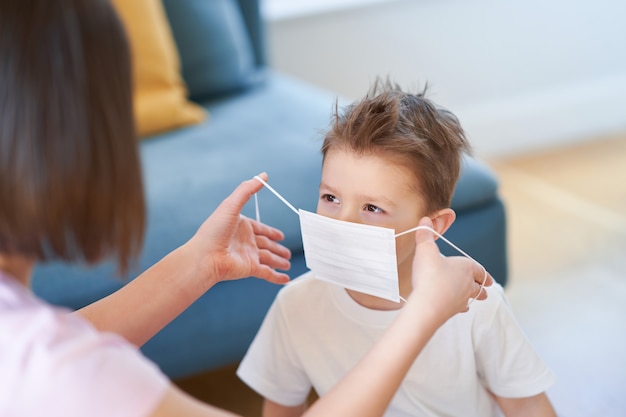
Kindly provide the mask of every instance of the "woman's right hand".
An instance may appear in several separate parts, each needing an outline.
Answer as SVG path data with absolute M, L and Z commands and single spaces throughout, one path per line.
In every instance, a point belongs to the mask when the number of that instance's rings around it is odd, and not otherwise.
M 216 282 L 254 276 L 278 284 L 284 284 L 289 281 L 289 276 L 285 273 L 276 270 L 286 270 L 290 268 L 290 251 L 279 242 L 283 239 L 283 233 L 279 230 L 241 215 L 241 210 L 246 202 L 263 187 L 262 183 L 253 178 L 242 183 L 223 201 L 200 227 L 196 233 L 183 247 L 191 265 L 195 271 L 194 275 L 198 281 L 203 282 L 207 288 Z M 259 177 L 267 181 L 267 174 L 263 173 Z
M 435 242 L 433 233 L 425 229 L 417 229 L 416 234 L 416 251 L 413 263 L 413 290 L 409 299 L 417 298 L 422 307 L 427 306 L 427 311 L 434 313 L 441 324 L 457 313 L 468 311 L 468 300 L 477 296 L 477 300 L 483 300 L 487 298 L 487 291 L 481 291 L 482 282 L 486 286 L 492 285 L 493 279 L 488 273 L 485 280 L 485 269 L 476 262 L 468 258 L 459 256 L 447 257 L 442 256 Z M 427 217 L 423 217 L 418 225 L 433 228 L 432 221 Z

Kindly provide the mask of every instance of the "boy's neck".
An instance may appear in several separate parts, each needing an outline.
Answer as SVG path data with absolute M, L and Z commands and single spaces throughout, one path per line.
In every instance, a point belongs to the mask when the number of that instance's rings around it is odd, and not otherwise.
M 393 310 L 397 310 L 401 308 L 403 303 L 402 302 L 398 303 L 378 297 L 358 292 L 352 290 L 346 289 L 347 292 L 354 301 L 360 305 L 366 308 L 374 310 L 388 311 Z
M 379 310 L 384 311 L 397 310 L 403 307 L 404 302 L 397 303 L 393 301 L 374 296 L 347 289 L 346 290 L 353 300 L 362 306 L 374 310 Z M 399 283 L 400 296 L 406 300 L 412 291 L 412 283 L 411 276 L 404 274 L 400 270 Z

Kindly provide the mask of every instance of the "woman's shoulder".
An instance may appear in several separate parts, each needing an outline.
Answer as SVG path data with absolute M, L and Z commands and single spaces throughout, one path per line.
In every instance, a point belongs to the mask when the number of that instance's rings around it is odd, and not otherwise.
M 132 409 L 151 409 L 161 397 L 169 383 L 166 377 L 133 346 L 117 335 L 97 331 L 88 321 L 66 309 L 53 306 L 40 299 L 18 284 L 2 280 L 0 284 L 0 370 L 0 405 L 4 395 L 11 396 L 12 411 L 18 414 L 31 409 L 32 398 L 37 398 L 41 407 L 50 407 L 54 415 L 62 415 L 54 410 L 67 410 L 66 415 L 103 415 L 87 413 L 87 410 L 100 409 L 111 415 L 120 415 Z M 120 390 L 132 392 L 136 386 L 141 386 L 142 398 L 129 395 L 118 395 Z M 80 393 L 68 397 L 67 392 Z M 36 408 L 44 414 L 44 408 Z
M 0 274 L 0 336 L 5 337 L 10 337 L 11 341 L 10 345 L 14 347 L 21 343 L 27 343 L 31 339 L 37 340 L 51 332 L 61 324 L 66 323 L 66 317 L 70 315 L 70 311 L 60 307 L 53 306 L 38 298 L 29 290 L 7 275 Z M 3 349 L 9 347 L 3 345 Z

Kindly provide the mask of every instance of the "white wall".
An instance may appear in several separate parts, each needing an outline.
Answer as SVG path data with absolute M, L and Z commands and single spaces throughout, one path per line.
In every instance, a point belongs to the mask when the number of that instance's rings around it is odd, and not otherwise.
M 268 25 L 268 52 L 272 66 L 350 98 L 362 97 L 376 75 L 389 76 L 406 88 L 414 89 L 428 80 L 433 99 L 459 116 L 478 154 L 484 156 L 506 155 L 554 146 L 626 129 L 626 0 L 389 0 L 382 3 L 304 16 L 269 20 Z

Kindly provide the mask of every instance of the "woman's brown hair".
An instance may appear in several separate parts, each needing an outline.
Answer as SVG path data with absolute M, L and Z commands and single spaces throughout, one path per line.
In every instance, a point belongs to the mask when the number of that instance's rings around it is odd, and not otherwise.
M 109 256 L 116 257 L 120 271 L 125 273 L 131 261 L 140 252 L 145 226 L 145 205 L 132 108 L 131 69 L 129 46 L 121 23 L 108 0 L 22 0 L 0 2 L 0 253 L 25 255 L 40 261 L 58 258 L 66 260 L 93 263 Z

